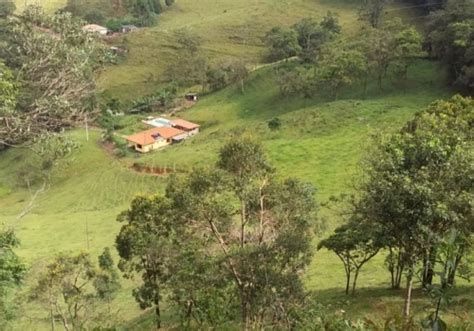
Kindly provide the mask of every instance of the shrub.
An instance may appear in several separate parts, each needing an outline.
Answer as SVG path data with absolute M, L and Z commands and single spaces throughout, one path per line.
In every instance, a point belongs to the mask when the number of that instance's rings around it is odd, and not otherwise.
M 268 122 L 268 127 L 271 131 L 275 131 L 280 129 L 282 124 L 281 125 L 281 121 L 277 116 L 269 121 Z

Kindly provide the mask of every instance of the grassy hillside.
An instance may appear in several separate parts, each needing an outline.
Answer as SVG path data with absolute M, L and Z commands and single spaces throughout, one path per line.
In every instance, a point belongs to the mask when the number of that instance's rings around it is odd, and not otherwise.
M 11 150 L 1 153 L 0 160 L 0 223 L 15 227 L 21 242 L 21 248 L 17 251 L 27 264 L 30 270 L 27 286 L 34 284 L 36 272 L 59 252 L 90 252 L 94 260 L 106 246 L 112 247 L 120 225 L 115 219 L 119 212 L 127 208 L 130 201 L 137 194 L 145 194 L 159 192 L 163 186 L 162 182 L 155 177 L 136 174 L 108 156 L 99 146 L 100 134 L 93 131 L 90 141 L 86 141 L 84 131 L 76 131 L 71 136 L 82 145 L 67 162 L 59 166 L 53 176 L 51 186 L 44 194 L 39 196 L 34 208 L 27 216 L 20 220 L 16 218 L 31 199 L 28 191 L 18 186 L 17 170 L 28 161 L 29 151 Z M 23 318 L 13 326 L 13 330 L 48 330 L 48 322 L 39 323 L 38 318 L 46 318 L 48 312 L 33 304 L 27 306 L 22 314 Z M 130 319 L 140 313 L 131 296 L 131 283 L 123 280 L 124 288 L 114 303 L 114 309 L 120 312 L 118 321 Z
M 126 44 L 130 49 L 127 59 L 119 65 L 108 68 L 99 78 L 100 86 L 107 94 L 126 99 L 133 99 L 141 95 L 153 92 L 163 79 L 163 72 L 172 62 L 177 50 L 173 31 L 185 28 L 197 35 L 201 40 L 204 53 L 211 63 L 228 58 L 239 58 L 251 66 L 264 62 L 265 48 L 262 38 L 268 30 L 275 26 L 289 26 L 306 17 L 322 18 L 328 11 L 337 12 L 345 33 L 349 33 L 360 23 L 357 18 L 357 6 L 350 2 L 321 0 L 245 0 L 238 1 L 230 0 L 180 0 L 158 17 L 158 23 L 155 27 L 143 29 L 113 41 L 118 44 Z M 397 4 L 394 8 L 403 7 Z
M 82 146 L 69 160 L 55 171 L 50 189 L 39 198 L 33 211 L 20 221 L 15 218 L 28 202 L 30 196 L 27 190 L 20 188 L 15 180 L 17 171 L 28 158 L 28 152 L 10 149 L 0 155 L 0 222 L 15 226 L 22 243 L 19 253 L 34 271 L 28 285 L 34 282 L 34 272 L 60 251 L 88 251 L 95 257 L 106 246 L 112 246 L 120 225 L 115 220 L 118 213 L 126 208 L 135 194 L 161 192 L 166 178 L 137 174 L 126 166 L 133 162 L 175 167 L 185 171 L 196 165 L 205 165 L 214 162 L 218 148 L 232 132 L 250 131 L 264 142 L 271 160 L 281 176 L 292 176 L 312 182 L 318 189 L 318 201 L 325 201 L 329 196 L 349 191 L 351 178 L 357 170 L 356 165 L 362 154 L 370 132 L 376 129 L 395 129 L 433 100 L 450 96 L 450 91 L 443 88 L 441 77 L 435 63 L 420 61 L 412 72 L 410 80 L 404 87 L 387 84 L 383 93 L 372 87 L 368 99 L 361 99 L 359 89 L 345 91 L 338 102 L 321 97 L 312 99 L 282 98 L 274 81 L 274 71 L 270 67 L 253 73 L 246 85 L 244 94 L 232 87 L 204 98 L 193 108 L 179 115 L 202 124 L 202 133 L 190 140 L 161 151 L 142 156 L 137 155 L 121 161 L 115 159 L 97 144 L 101 134 L 93 132 L 90 140 L 86 142 L 84 130 L 76 130 L 72 135 Z M 384 290 L 388 285 L 388 273 L 383 270 L 382 255 L 368 265 L 360 276 L 361 293 L 357 300 L 346 300 L 342 294 L 343 270 L 338 260 L 329 252 L 321 251 L 316 254 L 305 281 L 308 288 L 319 292 L 322 302 L 340 302 L 351 316 L 361 317 L 369 313 L 379 318 L 401 304 L 402 294 Z M 120 311 L 120 319 L 129 320 L 139 317 L 140 313 L 130 294 L 132 283 L 124 281 L 124 289 L 113 305 Z M 48 323 L 38 323 L 37 319 L 46 317 L 45 311 L 34 305 L 28 305 L 28 316 L 17 323 L 16 327 L 40 330 L 47 329 Z M 465 288 L 459 305 L 455 306 L 455 312 L 467 311 L 472 302 L 468 297 L 473 288 Z M 330 231 L 339 222 L 329 211 L 322 209 L 321 216 Z M 282 119 L 282 130 L 270 133 L 265 122 L 276 116 Z M 130 324 L 132 329 L 142 329 L 147 322 L 146 317 Z M 426 301 L 416 299 L 417 309 L 421 310 Z M 140 125 L 136 123 L 122 132 L 132 132 Z M 377 295 L 377 300 L 372 300 L 372 295 Z
M 58 9 L 64 7 L 67 2 L 67 0 L 14 0 L 18 11 L 19 11 L 23 10 L 26 6 L 31 5 L 40 5 L 48 12 L 53 12 Z
M 310 99 L 281 97 L 275 82 L 275 72 L 271 67 L 254 71 L 246 82 L 244 94 L 234 87 L 203 97 L 196 106 L 178 116 L 202 124 L 202 133 L 180 145 L 146 155 L 134 155 L 118 161 L 101 147 L 99 131 L 92 132 L 88 142 L 83 131 L 79 129 L 69 134 L 82 145 L 68 160 L 55 170 L 50 187 L 37 199 L 34 209 L 24 218 L 16 219 L 31 197 L 30 192 L 19 185 L 18 172 L 29 160 L 29 151 L 12 149 L 0 153 L 0 223 L 15 227 L 22 244 L 18 252 L 32 270 L 26 286 L 35 283 L 35 273 L 56 254 L 63 251 L 87 251 L 96 257 L 105 246 L 112 246 L 120 225 L 115 220 L 118 213 L 127 208 L 134 195 L 162 192 L 167 178 L 138 174 L 128 168 L 134 162 L 175 168 L 182 171 L 215 162 L 218 149 L 233 132 L 250 131 L 262 141 L 280 176 L 293 176 L 313 183 L 318 189 L 317 202 L 325 202 L 330 196 L 350 191 L 350 181 L 357 172 L 357 164 L 364 152 L 370 132 L 380 129 L 393 130 L 398 128 L 415 113 L 436 99 L 450 97 L 452 92 L 443 85 L 443 73 L 436 64 L 428 61 L 418 61 L 404 84 L 387 83 L 383 92 L 370 85 L 367 97 L 363 98 L 360 86 L 342 92 L 338 102 L 320 95 Z M 290 25 L 306 16 L 320 18 L 329 10 L 338 12 L 347 34 L 357 24 L 355 7 L 331 0 L 180 0 L 160 17 L 157 26 L 129 34 L 119 43 L 128 43 L 131 52 L 125 62 L 107 69 L 99 78 L 100 87 L 110 95 L 127 100 L 152 91 L 160 82 L 163 71 L 174 56 L 173 30 L 187 27 L 202 37 L 205 54 L 213 61 L 228 57 L 242 57 L 250 66 L 262 63 L 265 50 L 260 37 L 274 25 Z M 334 255 L 325 250 L 316 253 L 304 280 L 308 289 L 317 291 L 322 303 L 343 308 L 350 316 L 360 318 L 366 315 L 382 318 L 393 311 L 399 311 L 403 293 L 388 291 L 388 274 L 383 267 L 383 255 L 364 267 L 359 282 L 361 290 L 355 299 L 347 299 L 342 293 L 344 278 L 342 266 Z M 145 330 L 151 320 L 141 313 L 130 294 L 133 282 L 123 280 L 123 289 L 112 305 L 118 311 L 117 323 L 124 322 L 129 329 Z M 13 326 L 14 330 L 48 330 L 47 311 L 34 304 L 28 304 L 21 313 L 22 317 Z M 450 318 L 457 321 L 455 315 L 473 311 L 473 287 L 460 287 Z M 318 234 L 318 239 L 323 237 L 338 224 L 339 220 L 328 210 L 323 208 L 320 214 L 327 231 Z M 119 133 L 128 134 L 140 129 L 142 116 L 126 117 L 131 124 Z M 272 133 L 267 126 L 267 121 L 277 116 L 282 120 L 282 129 Z M 415 312 L 424 314 L 425 299 L 421 299 L 421 292 L 415 292 Z M 65 4 L 62 0 L 41 1 L 51 11 Z

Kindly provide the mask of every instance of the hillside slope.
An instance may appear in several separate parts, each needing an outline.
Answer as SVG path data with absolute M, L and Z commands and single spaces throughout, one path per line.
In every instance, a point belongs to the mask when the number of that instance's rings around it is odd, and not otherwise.
M 134 194 L 162 192 L 167 178 L 138 174 L 127 167 L 133 162 L 172 167 L 182 171 L 214 162 L 219 147 L 234 132 L 249 131 L 263 142 L 273 163 L 281 176 L 293 176 L 313 183 L 318 189 L 317 200 L 322 202 L 332 195 L 350 191 L 350 182 L 357 169 L 356 165 L 362 155 L 369 133 L 376 129 L 397 129 L 416 112 L 436 99 L 450 96 L 451 92 L 443 87 L 443 78 L 434 62 L 419 61 L 410 76 L 410 80 L 404 87 L 387 84 L 385 92 L 378 91 L 375 86 L 370 88 L 370 98 L 362 99 L 359 88 L 344 91 L 339 101 L 332 101 L 323 96 L 312 99 L 282 98 L 275 83 L 275 71 L 271 68 L 260 69 L 250 76 L 243 94 L 235 86 L 203 98 L 196 106 L 179 115 L 202 124 L 202 133 L 180 145 L 172 146 L 164 150 L 119 161 L 115 159 L 98 144 L 101 135 L 95 131 L 87 142 L 83 130 L 74 131 L 71 136 L 82 145 L 68 161 L 55 171 L 51 187 L 37 200 L 35 208 L 24 218 L 18 221 L 17 216 L 29 201 L 30 193 L 15 181 L 19 170 L 28 158 L 28 151 L 14 150 L 3 151 L 0 158 L 0 222 L 14 226 L 22 242 L 19 254 L 27 261 L 32 271 L 36 270 L 57 253 L 63 251 L 88 251 L 95 257 L 106 246 L 112 246 L 120 225 L 115 220 L 118 213 L 127 208 Z M 320 291 L 322 300 L 339 300 L 343 281 L 343 268 L 330 252 L 318 252 L 306 276 L 306 283 L 309 289 Z M 362 272 L 360 282 L 364 299 L 353 303 L 346 308 L 351 315 L 359 317 L 371 312 L 374 307 L 369 294 L 376 290 L 380 301 L 391 305 L 400 303 L 401 297 L 384 292 L 388 279 L 382 263 L 383 257 L 379 257 Z M 114 303 L 114 307 L 127 310 L 120 316 L 126 321 L 141 315 L 130 294 L 133 283 L 125 282 L 125 287 Z M 328 231 L 337 225 L 338 220 L 329 210 L 321 209 L 321 217 Z M 282 120 L 282 129 L 272 133 L 267 127 L 267 121 L 277 116 Z M 34 323 L 46 314 L 34 304 L 29 310 Z M 27 318 L 18 322 L 19 327 L 32 327 Z M 138 124 L 125 129 L 121 133 L 129 133 L 137 128 Z M 472 301 L 466 301 L 458 308 L 463 311 Z M 39 330 L 48 328 L 46 324 L 35 324 Z M 35 281 L 31 277 L 29 285 Z
M 174 32 L 180 29 L 186 29 L 197 35 L 201 40 L 204 53 L 211 63 L 228 58 L 239 58 L 251 66 L 262 62 L 265 48 L 262 38 L 270 28 L 281 25 L 288 26 L 305 17 L 321 18 L 329 11 L 337 12 L 347 32 L 357 23 L 357 11 L 355 5 L 340 4 L 322 0 L 244 0 L 240 1 L 226 0 L 201 0 L 197 2 L 192 0 L 180 0 L 158 17 L 158 26 L 142 29 L 111 42 L 126 45 L 130 50 L 126 60 L 118 66 L 109 67 L 99 78 L 99 85 L 107 94 L 117 96 L 123 99 L 133 99 L 141 95 L 153 92 L 157 85 L 161 83 L 166 67 L 171 64 L 176 53 L 176 45 Z

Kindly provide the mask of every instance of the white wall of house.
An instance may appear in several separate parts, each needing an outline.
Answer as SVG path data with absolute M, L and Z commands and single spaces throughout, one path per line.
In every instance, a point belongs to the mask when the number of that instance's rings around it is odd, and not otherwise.
M 170 144 L 169 142 L 168 142 L 164 139 L 157 139 L 153 144 L 145 145 L 140 147 L 138 144 L 132 143 L 128 146 L 132 147 L 137 151 L 143 153 L 147 153 L 153 150 L 155 150 L 166 146 Z

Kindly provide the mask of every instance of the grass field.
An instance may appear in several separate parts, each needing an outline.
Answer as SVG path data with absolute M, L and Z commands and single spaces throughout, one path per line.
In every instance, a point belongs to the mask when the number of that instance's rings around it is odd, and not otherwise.
M 267 31 L 276 26 L 289 26 L 306 17 L 321 19 L 329 10 L 337 14 L 343 27 L 343 33 L 350 34 L 359 24 L 357 13 L 358 8 L 354 3 L 335 0 L 246 0 L 239 1 L 226 0 L 180 0 L 158 17 L 158 26 L 141 30 L 117 39 L 114 43 L 127 45 L 130 50 L 126 60 L 118 66 L 112 66 L 99 76 L 99 85 L 105 94 L 127 100 L 134 99 L 145 94 L 152 93 L 162 82 L 164 70 L 172 63 L 176 53 L 175 30 L 187 29 L 199 37 L 201 41 L 204 55 L 213 63 L 230 58 L 243 60 L 250 67 L 255 66 L 265 61 L 265 46 L 262 39 Z M 410 12 L 402 10 L 403 4 L 392 5 L 391 11 L 385 16 L 389 17 L 395 14 L 410 17 Z
M 202 133 L 184 143 L 144 156 L 133 155 L 122 160 L 113 159 L 99 144 L 100 132 L 93 131 L 88 142 L 82 129 L 74 130 L 70 135 L 82 145 L 67 162 L 58 167 L 53 175 L 51 186 L 36 202 L 35 208 L 25 217 L 18 221 L 17 216 L 31 199 L 29 191 L 18 186 L 18 171 L 28 160 L 28 151 L 11 149 L 0 153 L 0 223 L 15 227 L 22 244 L 18 252 L 32 270 L 26 286 L 33 284 L 35 273 L 56 254 L 63 251 L 88 251 L 95 257 L 107 246 L 112 246 L 120 225 L 115 220 L 118 213 L 127 208 L 134 195 L 162 192 L 167 178 L 137 174 L 127 167 L 134 162 L 170 167 L 183 171 L 215 162 L 216 152 L 232 132 L 249 131 L 263 142 L 271 161 L 281 176 L 293 176 L 313 183 L 318 189 L 317 202 L 323 202 L 330 197 L 350 190 L 350 181 L 357 172 L 357 164 L 364 152 L 370 132 L 380 129 L 391 130 L 398 128 L 415 113 L 436 99 L 450 97 L 452 92 L 444 86 L 443 72 L 435 63 L 420 60 L 410 73 L 409 81 L 404 86 L 387 83 L 383 92 L 371 85 L 366 99 L 358 87 L 344 91 L 337 102 L 320 96 L 310 99 L 281 97 L 275 82 L 275 73 L 271 67 L 254 71 L 246 83 L 244 94 L 234 87 L 203 97 L 197 105 L 179 116 L 202 124 Z M 206 54 L 213 61 L 226 57 L 240 57 L 253 66 L 262 63 L 264 50 L 260 37 L 273 25 L 289 25 L 306 16 L 322 17 L 328 10 L 337 11 L 347 33 L 357 23 L 355 8 L 337 1 L 309 0 L 198 0 L 181 0 L 160 17 L 158 26 L 126 36 L 131 50 L 129 58 L 119 65 L 107 69 L 99 78 L 100 87 L 108 94 L 127 100 L 152 91 L 160 82 L 160 75 L 174 54 L 173 30 L 186 27 L 201 36 Z M 305 279 L 306 287 L 317 292 L 322 303 L 343 308 L 351 317 L 360 318 L 370 316 L 380 319 L 394 311 L 399 312 L 403 293 L 387 290 L 388 274 L 383 267 L 383 256 L 379 256 L 361 272 L 359 294 L 353 299 L 343 296 L 344 275 L 342 266 L 334 255 L 325 250 L 316 253 Z M 140 312 L 130 293 L 134 283 L 124 280 L 123 289 L 112 305 L 119 312 L 117 322 L 132 330 L 145 330 L 151 325 L 149 316 Z M 49 330 L 46 311 L 31 302 L 22 310 L 20 319 L 12 326 L 13 330 Z M 474 289 L 461 282 L 450 319 L 457 320 L 456 314 L 472 319 Z M 326 226 L 326 231 L 317 235 L 324 238 L 340 221 L 328 210 L 323 208 L 319 215 Z M 267 127 L 267 120 L 277 116 L 282 120 L 282 129 L 272 133 Z M 140 116 L 127 118 L 132 124 L 120 132 L 127 135 L 140 127 Z M 421 316 L 426 303 L 418 291 L 415 296 L 415 311 Z M 49 1 L 49 11 L 59 6 L 59 2 Z
M 19 253 L 34 272 L 60 251 L 88 251 L 95 257 L 106 246 L 112 246 L 116 234 L 120 226 L 115 220 L 118 213 L 126 208 L 134 194 L 161 192 L 165 184 L 165 178 L 138 174 L 127 168 L 127 164 L 138 162 L 163 166 L 172 166 L 185 171 L 194 166 L 213 163 L 218 149 L 231 132 L 247 130 L 263 141 L 271 160 L 281 176 L 292 176 L 312 182 L 318 189 L 318 201 L 325 201 L 329 196 L 349 191 L 351 178 L 357 170 L 356 165 L 362 154 L 370 132 L 376 129 L 394 129 L 400 126 L 417 111 L 436 99 L 450 96 L 450 91 L 443 88 L 442 79 L 434 63 L 420 60 L 404 89 L 387 84 L 385 92 L 381 93 L 374 88 L 366 100 L 358 98 L 360 91 L 352 90 L 343 93 L 340 100 L 335 102 L 321 98 L 307 99 L 282 99 L 274 82 L 274 71 L 268 68 L 255 72 L 247 82 L 245 94 L 232 87 L 204 98 L 195 107 L 180 115 L 203 125 L 201 134 L 182 144 L 140 157 L 136 155 L 120 161 L 107 154 L 98 144 L 100 133 L 93 132 L 90 140 L 86 142 L 84 130 L 76 130 L 71 136 L 82 145 L 69 161 L 56 170 L 51 187 L 37 202 L 35 209 L 19 222 L 16 217 L 29 200 L 28 190 L 19 189 L 14 180 L 16 171 L 27 159 L 28 155 L 19 150 L 9 150 L 0 155 L 0 222 L 15 226 L 22 243 Z M 402 301 L 402 293 L 394 293 L 385 289 L 388 285 L 388 274 L 383 269 L 382 256 L 371 262 L 360 276 L 360 295 L 353 299 L 347 299 L 342 294 L 344 275 L 339 261 L 328 251 L 317 252 L 304 280 L 308 288 L 319 292 L 322 302 L 341 305 L 351 317 L 373 316 L 377 318 L 396 310 Z M 128 321 L 130 328 L 139 330 L 149 324 L 149 317 L 139 318 L 140 313 L 130 294 L 132 283 L 127 281 L 113 306 L 120 310 L 123 321 Z M 14 326 L 37 330 L 47 329 L 46 321 L 38 324 L 38 318 L 45 318 L 46 314 L 40 307 L 30 304 L 27 315 Z M 455 309 L 456 313 L 466 312 L 473 303 L 469 297 L 474 291 L 469 286 L 463 290 Z M 320 214 L 327 226 L 326 234 L 340 222 L 327 210 L 323 209 Z M 278 115 L 283 123 L 281 131 L 271 132 L 267 129 L 266 121 Z M 426 302 L 417 298 L 417 310 L 421 312 Z M 138 126 L 132 125 L 125 133 Z
M 22 11 L 26 6 L 31 5 L 39 5 L 43 7 L 47 12 L 53 12 L 58 9 L 64 7 L 67 2 L 67 0 L 14 0 L 17 8 L 17 11 Z

